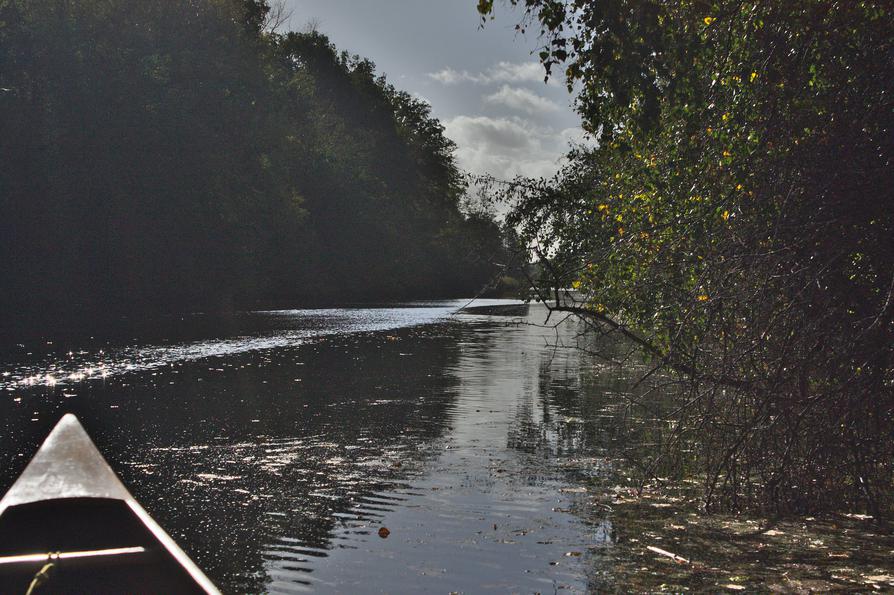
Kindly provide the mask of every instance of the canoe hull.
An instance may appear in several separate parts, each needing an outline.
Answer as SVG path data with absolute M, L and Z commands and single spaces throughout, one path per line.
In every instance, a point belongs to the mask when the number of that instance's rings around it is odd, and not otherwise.
M 48 583 L 38 592 L 69 593 L 219 593 L 211 582 L 133 498 L 109 467 L 74 416 L 64 416 L 19 479 L 0 502 L 0 593 L 25 593 L 34 576 L 55 552 L 94 553 L 53 560 Z M 27 561 L 16 561 L 16 557 L 30 554 L 47 554 Z

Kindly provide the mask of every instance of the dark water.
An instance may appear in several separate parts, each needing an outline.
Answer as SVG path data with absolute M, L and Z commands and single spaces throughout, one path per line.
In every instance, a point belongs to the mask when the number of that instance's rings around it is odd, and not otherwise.
M 464 301 L 365 308 L 252 313 L 224 319 L 203 316 L 132 323 L 88 337 L 74 333 L 0 346 L 0 489 L 6 490 L 62 413 L 75 412 L 137 498 L 225 592 L 549 593 L 606 591 L 881 590 L 894 588 L 894 537 L 860 515 L 780 521 L 730 516 L 702 517 L 672 493 L 631 493 L 632 459 L 654 455 L 667 424 L 654 406 L 629 406 L 645 397 L 631 388 L 642 371 L 634 362 L 610 369 L 575 349 L 581 329 L 572 322 L 544 328 L 545 310 L 484 301 L 458 313 Z M 655 552 L 654 547 L 686 557 L 686 564 Z
M 586 591 L 592 579 L 591 552 L 612 540 L 612 525 L 605 515 L 594 515 L 583 480 L 606 471 L 596 440 L 586 438 L 583 404 L 579 390 L 580 354 L 554 344 L 574 336 L 573 324 L 555 330 L 519 323 L 498 308 L 455 313 L 464 301 L 373 308 L 256 313 L 223 322 L 202 317 L 163 321 L 88 339 L 63 337 L 7 346 L 0 387 L 0 488 L 6 490 L 61 413 L 75 412 L 137 498 L 225 592 L 364 591 L 409 592 L 523 592 Z M 543 311 L 535 310 L 518 320 L 542 323 Z

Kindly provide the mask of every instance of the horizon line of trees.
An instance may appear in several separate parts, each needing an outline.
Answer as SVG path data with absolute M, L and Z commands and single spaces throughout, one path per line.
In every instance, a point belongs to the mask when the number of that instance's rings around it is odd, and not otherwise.
M 0 325 L 74 315 L 114 316 L 128 313 L 247 308 L 263 305 L 467 295 L 477 293 L 498 271 L 504 249 L 500 226 L 483 210 L 466 207 L 467 183 L 454 158 L 454 146 L 427 104 L 390 84 L 371 61 L 339 51 L 318 31 L 278 34 L 267 29 L 270 7 L 265 0 L 186 0 L 182 2 L 144 2 L 137 0 L 2 0 L 0 4 L 0 254 L 3 279 L 0 295 Z

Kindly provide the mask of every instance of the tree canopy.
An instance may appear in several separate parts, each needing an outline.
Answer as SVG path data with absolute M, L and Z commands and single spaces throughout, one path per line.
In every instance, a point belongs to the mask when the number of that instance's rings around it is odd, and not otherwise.
M 578 89 L 577 108 L 599 147 L 574 151 L 567 168 L 551 182 L 519 180 L 499 192 L 514 205 L 509 218 L 543 262 L 539 291 L 598 327 L 625 333 L 658 368 L 677 373 L 684 384 L 674 429 L 651 471 L 663 460 L 678 459 L 694 438 L 707 504 L 758 505 L 788 510 L 862 506 L 878 514 L 891 493 L 894 419 L 894 262 L 892 86 L 894 75 L 894 12 L 888 2 L 789 1 L 512 0 L 526 11 L 519 28 L 539 30 L 543 44 L 540 54 L 547 76 L 563 76 L 571 89 Z M 494 3 L 482 0 L 477 7 L 484 17 L 492 12 Z M 578 288 L 579 292 L 563 296 L 556 288 Z
M 496 272 L 490 258 L 502 249 L 498 225 L 461 209 L 466 184 L 453 156 L 454 147 L 426 103 L 392 87 L 369 60 L 339 52 L 320 32 L 277 34 L 264 29 L 269 7 L 263 0 L 192 0 L 160 3 L 131 0 L 1 0 L 0 15 L 0 260 L 3 264 L 2 323 L 38 319 L 52 315 L 92 314 L 106 317 L 140 312 L 216 309 L 345 300 L 443 296 L 474 293 Z

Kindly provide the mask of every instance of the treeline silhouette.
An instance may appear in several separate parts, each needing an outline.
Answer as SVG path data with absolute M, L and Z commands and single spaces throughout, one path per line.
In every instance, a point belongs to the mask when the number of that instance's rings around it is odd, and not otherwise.
M 188 0 L 168 3 L 133 0 L 14 0 L 0 3 L 0 257 L 3 266 L 0 320 L 6 323 L 64 315 L 224 309 L 341 300 L 429 297 L 475 293 L 493 274 L 503 246 L 499 228 L 488 215 L 462 208 L 467 184 L 453 157 L 454 146 L 426 103 L 392 87 L 369 60 L 339 52 L 320 32 L 276 34 L 264 30 L 269 7 L 264 0 Z

